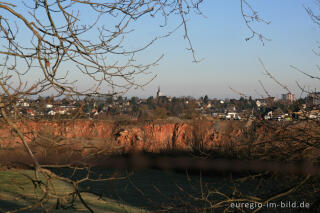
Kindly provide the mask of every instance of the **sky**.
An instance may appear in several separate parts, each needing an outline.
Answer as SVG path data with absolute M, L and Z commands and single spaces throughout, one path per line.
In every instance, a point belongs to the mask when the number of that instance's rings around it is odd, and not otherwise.
M 156 59 L 163 54 L 164 56 L 157 66 L 150 69 L 151 75 L 137 76 L 137 81 L 148 81 L 153 75 L 157 76 L 154 80 L 142 89 L 131 89 L 125 96 L 133 96 L 144 97 L 155 96 L 157 90 L 160 85 L 162 94 L 170 96 L 189 96 L 198 97 L 207 95 L 211 98 L 239 98 L 238 94 L 231 90 L 230 87 L 249 96 L 258 97 L 265 94 L 258 82 L 260 79 L 271 95 L 279 98 L 281 94 L 286 92 L 272 80 L 263 73 L 263 68 L 259 61 L 259 57 L 270 73 L 299 97 L 301 92 L 296 82 L 308 89 L 319 89 L 319 83 L 292 69 L 291 64 L 310 74 L 319 75 L 317 68 L 319 57 L 312 52 L 318 48 L 319 44 L 320 27 L 314 24 L 306 12 L 304 6 L 312 8 L 320 14 L 320 8 L 316 6 L 313 0 L 269 0 L 249 1 L 260 17 L 271 23 L 267 25 L 262 23 L 252 25 L 256 31 L 271 39 L 263 43 L 256 37 L 248 41 L 244 40 L 251 35 L 241 15 L 240 0 L 205 0 L 200 6 L 203 16 L 192 14 L 187 19 L 188 32 L 197 57 L 202 62 L 194 63 L 192 56 L 187 50 L 188 44 L 184 37 L 184 32 L 181 27 L 169 37 L 161 39 L 149 48 L 137 55 L 137 60 L 142 63 L 149 63 Z M 158 19 L 142 18 L 130 27 L 135 30 L 124 43 L 129 47 L 136 47 L 149 41 L 157 35 L 164 35 L 179 24 L 179 16 L 170 16 L 166 29 L 158 26 L 163 22 Z M 79 78 L 79 88 L 89 86 L 90 81 Z M 83 17 L 85 21 L 90 21 L 90 15 L 86 14 Z M 28 80 L 32 81 L 38 74 L 33 74 Z M 71 77 L 77 78 L 77 74 L 71 74 Z M 111 25 L 113 20 L 107 20 Z M 72 70 L 72 66 L 66 68 Z M 96 36 L 93 31 L 92 37 Z
M 263 61 L 267 70 L 299 97 L 302 91 L 297 86 L 296 81 L 310 89 L 318 88 L 319 83 L 290 68 L 290 64 L 298 67 L 308 73 L 316 75 L 318 71 L 316 67 L 320 58 L 314 54 L 312 50 L 316 50 L 320 34 L 319 27 L 315 25 L 305 11 L 304 6 L 309 6 L 316 9 L 312 1 L 284 0 L 279 1 L 271 0 L 250 1 L 260 16 L 271 23 L 267 25 L 261 23 L 252 26 L 272 41 L 266 41 L 264 45 L 256 37 L 246 42 L 245 39 L 251 35 L 241 16 L 239 1 L 229 0 L 211 0 L 205 1 L 201 8 L 206 18 L 199 16 L 192 16 L 188 22 L 188 28 L 190 37 L 198 58 L 204 58 L 200 63 L 193 63 L 190 53 L 186 51 L 187 43 L 183 38 L 183 30 L 179 31 L 171 37 L 157 44 L 148 53 L 149 57 L 163 52 L 166 56 L 154 70 L 158 77 L 142 90 L 132 90 L 127 95 L 147 96 L 154 95 L 159 85 L 163 94 L 171 96 L 192 96 L 197 97 L 207 95 L 211 98 L 240 97 L 228 87 L 231 87 L 240 92 L 256 97 L 259 95 L 254 91 L 266 96 L 258 81 L 262 81 L 265 87 L 271 95 L 277 97 L 286 92 L 271 79 L 263 74 L 263 69 L 260 63 L 259 58 Z

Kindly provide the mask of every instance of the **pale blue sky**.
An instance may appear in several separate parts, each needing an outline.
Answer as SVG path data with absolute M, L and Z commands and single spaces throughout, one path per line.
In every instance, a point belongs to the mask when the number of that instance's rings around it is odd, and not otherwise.
M 204 3 L 201 8 L 207 18 L 193 16 L 189 23 L 189 31 L 197 56 L 205 59 L 200 63 L 194 64 L 190 55 L 185 49 L 187 43 L 182 39 L 183 31 L 179 31 L 172 37 L 162 41 L 149 50 L 146 58 L 165 52 L 165 56 L 160 65 L 153 70 L 159 76 L 143 90 L 129 91 L 129 95 L 147 96 L 155 94 L 158 85 L 160 85 L 163 93 L 172 96 L 180 96 L 189 95 L 198 97 L 207 94 L 212 98 L 237 97 L 228 87 L 230 86 L 249 95 L 257 96 L 253 89 L 264 95 L 262 88 L 259 85 L 258 80 L 262 80 L 271 94 L 277 97 L 285 91 L 278 86 L 270 79 L 263 75 L 263 70 L 257 58 L 261 58 L 270 72 L 299 96 L 300 92 L 295 82 L 297 79 L 300 83 L 312 88 L 317 87 L 320 83 L 308 79 L 300 73 L 292 70 L 289 66 L 294 65 L 310 73 L 317 74 L 316 66 L 320 59 L 311 50 L 316 48 L 320 32 L 318 27 L 312 23 L 303 6 L 313 6 L 313 1 L 283 0 L 270 0 L 252 1 L 254 8 L 258 11 L 260 16 L 271 22 L 270 25 L 259 24 L 254 26 L 267 37 L 272 38 L 271 42 L 265 42 L 264 46 L 255 38 L 247 42 L 245 40 L 250 34 L 243 21 L 240 11 L 239 1 L 229 0 L 211 0 Z
M 229 86 L 248 95 L 257 96 L 255 89 L 260 93 L 264 94 L 257 80 L 262 80 L 271 95 L 278 97 L 285 91 L 263 74 L 263 69 L 257 60 L 261 58 L 270 72 L 299 96 L 300 92 L 295 82 L 296 81 L 311 88 L 318 88 L 319 82 L 308 79 L 303 75 L 293 70 L 289 65 L 294 65 L 311 74 L 318 74 L 316 66 L 320 59 L 311 50 L 317 48 L 320 32 L 319 27 L 314 24 L 308 16 L 303 5 L 312 7 L 320 13 L 320 9 L 316 8 L 313 0 L 261 0 L 257 1 L 249 0 L 254 8 L 258 11 L 259 15 L 272 23 L 268 26 L 262 23 L 253 25 L 256 30 L 272 40 L 264 45 L 255 37 L 246 43 L 245 38 L 251 35 L 244 22 L 241 15 L 239 0 L 204 0 L 201 9 L 206 17 L 193 15 L 189 17 L 188 24 L 189 35 L 198 58 L 205 58 L 199 63 L 193 63 L 191 54 L 187 50 L 187 41 L 183 39 L 183 30 L 179 29 L 171 37 L 162 39 L 142 53 L 137 56 L 142 63 L 148 63 L 165 53 L 164 57 L 157 66 L 149 70 L 158 77 L 143 89 L 131 90 L 125 95 L 130 96 L 148 97 L 155 94 L 159 85 L 163 94 L 171 96 L 192 96 L 197 97 L 207 95 L 211 98 L 240 97 L 228 88 Z M 126 42 L 129 47 L 136 47 L 151 39 L 156 35 L 163 35 L 178 24 L 177 15 L 169 18 L 168 27 L 164 29 L 159 27 L 160 21 L 156 19 L 141 19 L 131 27 L 136 30 Z M 89 86 L 89 81 L 79 79 L 79 87 Z M 139 76 L 138 80 L 146 80 L 149 76 Z M 85 21 L 90 21 L 90 15 L 84 14 Z M 35 78 L 38 74 L 31 74 L 30 81 Z M 112 20 L 107 22 L 112 25 Z

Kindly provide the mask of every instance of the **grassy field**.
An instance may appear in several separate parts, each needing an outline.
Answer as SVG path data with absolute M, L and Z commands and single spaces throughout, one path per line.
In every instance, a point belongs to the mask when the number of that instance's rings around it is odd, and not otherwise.
M 201 201 L 193 199 L 201 196 L 201 180 L 213 187 L 219 189 L 223 189 L 225 193 L 230 193 L 231 189 L 227 189 L 230 182 L 226 180 L 222 181 L 221 177 L 202 177 L 195 175 L 188 175 L 185 173 L 178 173 L 171 171 L 163 171 L 151 169 L 147 170 L 141 170 L 132 172 L 128 171 L 118 171 L 111 169 L 106 169 L 92 168 L 90 177 L 94 179 L 98 177 L 94 176 L 103 174 L 103 178 L 114 177 L 115 172 L 118 177 L 129 176 L 124 179 L 118 179 L 106 181 L 86 181 L 78 186 L 84 199 L 95 212 L 159 212 L 163 211 L 168 212 L 194 212 L 194 207 L 203 207 L 206 205 Z M 35 188 L 28 176 L 34 177 L 34 172 L 31 170 L 8 170 L 0 172 L 0 212 L 13 210 L 37 204 L 37 198 L 44 194 Z M 51 198 L 43 205 L 51 212 L 89 212 L 77 198 L 72 208 L 65 209 L 61 208 L 57 209 L 57 199 Z M 59 168 L 50 170 L 60 176 L 69 178 L 73 180 L 79 180 L 87 175 L 87 170 L 79 170 L 75 172 L 69 168 Z M 61 195 L 72 191 L 72 186 L 65 182 L 56 180 L 52 184 L 56 193 Z M 29 210 L 24 210 L 21 212 L 41 212 L 41 206 L 36 206 Z M 204 186 L 205 191 L 208 189 Z
M 270 200 L 276 202 L 292 200 L 292 201 L 313 203 L 315 198 L 316 192 L 314 187 L 319 185 L 319 178 L 311 178 L 308 183 L 292 191 L 292 187 L 297 186 L 305 178 L 300 176 L 273 175 L 269 173 L 257 176 L 215 173 L 210 175 L 181 172 L 167 171 L 151 169 L 132 171 L 119 170 L 99 168 L 90 168 L 90 179 L 106 178 L 110 177 L 115 179 L 104 181 L 85 181 L 79 185 L 79 189 L 82 193 L 83 198 L 92 209 L 96 212 L 197 212 L 219 212 L 227 209 L 228 212 L 239 212 L 234 209 L 230 209 L 230 201 L 228 201 L 218 208 L 210 208 L 210 205 L 226 200 L 236 198 L 250 198 L 255 197 L 262 200 L 291 191 L 290 193 Z M 38 200 L 43 194 L 39 189 L 35 188 L 29 177 L 34 177 L 33 171 L 29 170 L 8 170 L 4 171 L 0 171 L 0 212 L 4 212 L 35 205 L 32 209 L 20 211 L 23 212 L 41 212 L 42 208 L 46 209 L 50 212 L 88 212 L 77 196 L 71 208 L 70 203 L 70 198 L 58 200 L 52 196 L 45 202 L 43 207 L 36 205 Z M 88 170 L 84 169 L 80 169 L 76 171 L 70 168 L 57 168 L 50 170 L 61 177 L 67 177 L 75 181 L 83 178 L 88 174 Z M 51 192 L 55 191 L 58 196 L 72 191 L 71 185 L 65 182 L 55 180 L 50 186 Z M 262 209 L 262 212 L 279 212 L 280 209 L 284 212 L 296 212 L 291 209 L 283 209 L 276 208 L 272 209 Z M 245 212 L 252 212 L 254 209 L 245 209 Z M 117 177 L 127 177 L 117 179 Z
M 13 211 L 21 208 L 21 212 L 43 212 L 40 210 L 44 207 L 50 212 L 89 212 L 77 198 L 72 207 L 65 209 L 63 207 L 57 208 L 58 204 L 64 201 L 51 197 L 45 202 L 43 207 L 36 205 L 40 202 L 37 200 L 43 196 L 43 194 L 40 190 L 35 188 L 29 177 L 34 177 L 34 172 L 30 170 L 9 170 L 7 171 L 0 171 L 0 212 Z M 133 207 L 108 198 L 99 199 L 99 196 L 87 192 L 82 194 L 83 198 L 95 212 L 148 212 L 145 210 Z M 66 182 L 54 180 L 50 189 L 55 191 L 58 196 L 72 191 L 72 186 Z M 26 208 L 31 206 L 33 208 Z

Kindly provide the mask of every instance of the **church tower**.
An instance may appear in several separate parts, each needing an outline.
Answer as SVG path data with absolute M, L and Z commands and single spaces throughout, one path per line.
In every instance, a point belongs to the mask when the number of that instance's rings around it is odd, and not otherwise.
M 161 95 L 160 88 L 160 87 L 159 85 L 156 98 L 158 99 Z

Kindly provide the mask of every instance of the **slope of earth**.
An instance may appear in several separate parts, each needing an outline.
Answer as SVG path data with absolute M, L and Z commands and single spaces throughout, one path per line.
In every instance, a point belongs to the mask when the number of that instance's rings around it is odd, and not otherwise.
M 34 171 L 30 170 L 7 170 L 5 171 L 0 171 L 0 212 L 14 211 L 20 208 L 20 212 L 43 212 L 44 207 L 49 212 L 88 212 L 88 211 L 76 196 L 76 198 L 72 205 L 69 198 L 59 200 L 55 197 L 51 196 L 43 202 L 42 208 L 38 200 L 45 194 L 35 186 L 30 178 L 34 178 Z M 146 210 L 133 207 L 111 199 L 105 198 L 101 198 L 98 196 L 91 193 L 81 193 L 82 197 L 94 212 L 142 212 L 147 212 Z M 49 188 L 50 191 L 55 193 L 60 196 L 72 192 L 72 186 L 66 182 L 54 180 Z

